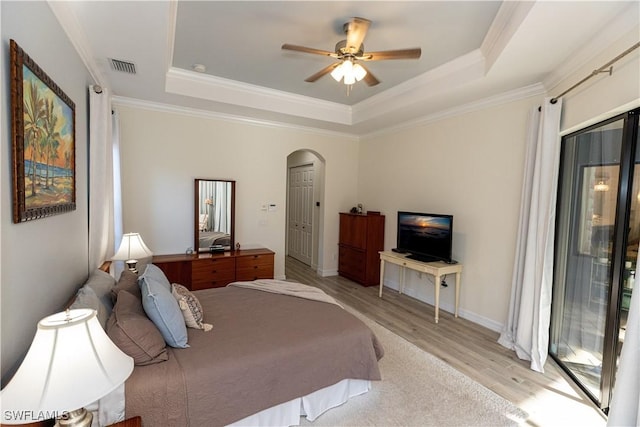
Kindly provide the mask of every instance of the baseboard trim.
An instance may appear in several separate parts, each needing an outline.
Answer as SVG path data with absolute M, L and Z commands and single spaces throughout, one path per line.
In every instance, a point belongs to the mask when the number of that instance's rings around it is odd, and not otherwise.
M 502 332 L 504 325 L 492 319 L 487 318 L 474 312 L 467 310 L 463 308 L 459 308 L 459 317 L 463 318 L 498 333 Z M 432 295 L 422 298 L 417 295 L 410 289 L 405 289 L 404 294 L 415 299 L 434 306 L 434 296 Z M 440 310 L 445 311 L 451 314 L 455 313 L 455 308 L 453 304 L 441 301 L 439 308 Z M 384 286 L 397 291 L 399 290 L 399 283 L 393 281 L 385 280 Z
M 338 273 L 337 269 L 328 269 L 322 270 L 324 269 L 319 269 L 315 271 L 322 277 L 336 276 L 339 274 Z

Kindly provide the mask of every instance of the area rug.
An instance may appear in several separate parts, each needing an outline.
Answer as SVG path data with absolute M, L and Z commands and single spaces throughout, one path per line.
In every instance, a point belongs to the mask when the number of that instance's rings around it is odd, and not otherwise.
M 301 418 L 301 425 L 308 426 L 464 426 L 516 426 L 523 423 L 528 415 L 510 402 L 446 364 L 353 309 L 344 307 L 361 319 L 372 329 L 384 346 L 385 354 L 380 364 L 383 381 L 373 381 L 371 392 L 350 399 L 346 404 L 328 411 L 311 423 Z

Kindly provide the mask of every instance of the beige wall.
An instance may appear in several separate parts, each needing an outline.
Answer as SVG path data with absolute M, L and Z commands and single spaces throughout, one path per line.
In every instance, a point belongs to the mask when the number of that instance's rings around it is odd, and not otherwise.
M 14 371 L 27 350 L 35 333 L 37 322 L 42 318 L 61 310 L 76 288 L 86 279 L 88 271 L 87 167 L 88 111 L 88 86 L 91 82 L 87 70 L 56 20 L 46 2 L 4 2 L 0 2 L 2 43 L 1 53 L 2 95 L 2 148 L 0 152 L 1 196 L 1 354 L 2 377 L 5 382 Z M 76 187 L 77 209 L 72 212 L 18 224 L 12 224 L 11 159 L 11 124 L 9 76 L 9 39 L 14 39 L 25 51 L 76 104 Z
M 387 134 L 367 138 L 361 142 L 359 185 L 359 198 L 367 209 L 379 210 L 386 215 L 385 236 L 385 250 L 396 246 L 397 210 L 450 214 L 454 215 L 453 257 L 463 264 L 462 285 L 460 307 L 462 316 L 498 330 L 507 316 L 519 211 L 526 128 L 529 111 L 539 105 L 540 98 L 530 98 Z M 433 280 L 412 272 L 406 275 L 406 293 L 424 301 L 433 302 Z M 441 307 L 450 311 L 454 302 L 454 286 L 441 290 Z M 394 288 L 398 286 L 399 270 L 391 265 L 385 277 L 387 285 Z M 447 281 L 453 285 L 454 281 L 451 276 Z
M 222 178 L 236 180 L 236 239 L 243 247 L 264 246 L 276 251 L 275 276 L 284 277 L 287 165 L 287 156 L 296 150 L 309 149 L 319 154 L 325 160 L 324 205 L 320 207 L 320 215 L 324 215 L 322 265 L 317 268 L 325 272 L 336 272 L 337 265 L 338 212 L 351 206 L 356 197 L 358 143 L 354 138 L 332 134 L 315 133 L 292 128 L 274 127 L 157 111 L 151 109 L 116 106 L 120 116 L 124 228 L 124 232 L 139 232 L 155 254 L 182 253 L 193 244 L 193 178 Z M 274 203 L 277 207 L 275 212 L 264 212 L 259 208 L 266 203 Z

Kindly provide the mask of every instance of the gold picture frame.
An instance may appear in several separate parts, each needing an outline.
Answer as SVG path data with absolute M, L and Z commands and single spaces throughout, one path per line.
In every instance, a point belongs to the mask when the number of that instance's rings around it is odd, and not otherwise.
M 10 41 L 12 130 L 13 222 L 17 223 L 46 217 L 71 211 L 76 209 L 75 132 L 75 104 L 58 86 L 18 45 L 14 40 Z

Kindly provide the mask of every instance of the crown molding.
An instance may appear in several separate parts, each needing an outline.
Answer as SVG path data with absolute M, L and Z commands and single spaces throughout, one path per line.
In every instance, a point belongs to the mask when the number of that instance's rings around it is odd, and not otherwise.
M 363 139 L 386 134 L 410 128 L 424 125 L 441 120 L 495 107 L 507 103 L 536 96 L 540 96 L 546 94 L 546 89 L 542 83 L 536 83 L 531 85 L 515 89 L 465 104 L 460 105 L 431 114 L 390 127 L 377 131 L 372 132 L 361 136 Z
M 169 3 L 168 21 L 167 36 L 167 51 L 165 59 L 165 73 L 169 70 L 172 64 L 175 44 L 175 35 L 177 19 L 178 1 L 176 0 L 170 0 Z
M 312 119 L 348 125 L 352 124 L 351 117 L 351 107 L 340 104 L 245 83 L 223 78 L 198 73 L 173 67 L 167 72 L 165 90 L 170 93 L 196 97 L 209 100 L 259 109 Z
M 49 6 L 60 25 L 67 35 L 69 39 L 85 65 L 94 81 L 94 83 L 104 87 L 108 87 L 107 80 L 98 65 L 93 58 L 92 52 L 88 44 L 86 36 L 80 25 L 76 16 L 66 1 L 46 0 Z
M 501 5 L 481 45 L 480 50 L 485 58 L 486 72 L 488 72 L 501 54 L 534 5 L 535 1 L 504 1 Z
M 362 135 L 339 132 L 317 128 L 266 120 L 199 109 L 118 96 L 112 96 L 112 105 L 116 107 L 120 106 L 167 113 L 177 114 L 208 119 L 214 119 L 257 126 L 286 129 L 321 135 L 348 138 L 355 140 L 360 140 L 423 125 L 445 119 L 497 106 L 522 99 L 547 94 L 544 86 L 540 83 L 539 83 L 509 91 L 428 115 L 390 127 Z
M 355 140 L 359 139 L 358 135 L 349 133 L 339 132 L 306 126 L 296 125 L 282 122 L 266 120 L 261 120 L 255 118 L 199 109 L 149 101 L 126 97 L 118 96 L 112 96 L 112 105 L 116 107 L 120 106 L 167 113 L 176 114 L 199 118 L 221 120 L 231 122 L 265 127 L 286 129 L 321 135 L 345 138 L 349 138 Z
M 589 63 L 593 61 L 595 57 L 603 53 L 616 42 L 629 34 L 633 32 L 631 39 L 638 41 L 638 4 L 632 1 L 628 7 L 603 27 L 602 31 L 597 34 L 590 40 L 586 42 L 570 57 L 565 60 L 562 65 L 550 73 L 543 81 L 544 84 L 550 91 L 557 88 L 562 82 L 578 72 Z M 595 64 L 592 69 L 595 69 L 603 64 Z
M 471 52 L 413 78 L 385 91 L 360 102 L 352 107 L 354 116 L 353 123 L 357 123 L 378 117 L 419 102 L 423 102 L 430 96 L 446 91 L 484 76 L 485 60 L 480 50 L 477 49 Z
M 434 94 L 485 76 L 485 60 L 480 50 L 473 51 L 352 106 L 345 105 L 240 82 L 173 67 L 167 72 L 165 88 L 166 92 L 236 105 L 260 109 L 322 121 L 350 125 L 375 118 L 424 99 L 426 94 Z

